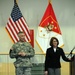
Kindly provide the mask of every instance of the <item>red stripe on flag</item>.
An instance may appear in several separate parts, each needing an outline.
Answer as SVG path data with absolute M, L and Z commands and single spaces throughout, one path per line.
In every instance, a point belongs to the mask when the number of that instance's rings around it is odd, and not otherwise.
M 29 40 L 27 35 L 25 31 L 24 30 L 24 29 L 19 21 L 18 22 L 19 24 L 24 33 L 26 38 L 28 39 L 26 40 Z
M 21 31 L 17 23 L 15 22 L 14 22 L 19 31 Z
M 12 37 L 10 33 L 7 28 L 8 27 L 5 27 L 12 40 L 14 42 L 15 44 L 15 42 Z
M 21 22 L 22 22 L 28 34 L 29 36 L 30 34 L 30 33 L 27 27 L 27 26 L 22 19 L 21 17 Z M 23 17 L 23 19 L 24 19 L 24 18 Z
M 13 34 L 14 38 L 13 39 L 15 38 L 16 41 L 18 41 L 18 40 L 15 35 L 11 27 L 10 26 L 9 23 L 7 23 L 8 27 L 11 30 L 11 32 Z M 12 36 L 12 35 L 11 35 Z
M 30 30 L 30 34 L 31 42 L 30 42 L 33 48 L 34 48 L 34 30 Z
M 14 29 L 14 30 L 16 33 L 17 34 L 18 33 L 12 22 L 12 21 L 9 17 L 9 21 Z
M 16 37 L 18 39 L 16 40 L 15 38 L 16 41 L 15 42 L 19 39 L 18 38 L 17 34 L 18 32 L 15 28 L 13 22 L 13 20 L 11 20 L 11 17 L 8 22 L 14 34 L 14 35 L 12 33 L 13 37 L 15 34 L 15 37 L 13 39 Z M 10 31 L 11 31 L 11 30 L 10 29 Z

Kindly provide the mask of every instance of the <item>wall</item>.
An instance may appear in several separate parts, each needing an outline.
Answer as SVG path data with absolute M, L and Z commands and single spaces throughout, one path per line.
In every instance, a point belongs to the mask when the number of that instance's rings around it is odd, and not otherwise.
M 64 43 L 64 48 L 63 46 L 65 53 L 68 52 L 68 54 L 75 45 L 75 32 L 74 34 L 75 30 L 75 0 L 50 0 L 52 1 L 52 5 L 57 19 L 61 30 Z M 34 31 L 35 35 L 34 33 L 35 36 L 33 37 L 36 39 L 37 28 L 40 22 L 43 15 L 48 4 L 48 0 L 18 0 L 18 4 L 22 13 L 28 24 L 30 29 L 34 29 L 35 33 Z M 14 4 L 14 0 L 0 0 L 0 53 L 8 53 L 13 43 L 7 33 L 5 29 L 5 26 L 7 22 L 9 17 Z M 40 48 L 38 46 L 34 40 L 34 48 L 36 52 L 41 52 Z M 5 56 L 1 56 L 3 57 L 0 57 L 0 62 L 6 62 L 6 60 Z M 66 75 L 68 74 L 63 74 Z M 74 50 L 73 52 L 75 52 Z M 42 61 L 41 59 L 40 61 Z M 11 61 L 12 63 L 12 60 Z
M 70 52 L 70 51 L 73 47 L 75 44 L 74 40 L 75 38 L 75 33 L 74 35 L 75 29 L 74 30 L 75 26 L 75 9 L 74 11 L 75 4 L 75 0 L 51 0 L 52 2 L 53 8 L 57 19 L 61 30 L 62 32 L 63 40 L 65 45 L 64 48 L 65 52 Z M 48 4 L 48 1 L 46 0 L 17 0 L 18 2 L 18 4 L 22 13 L 26 20 L 28 24 L 30 29 L 34 29 L 35 33 L 35 36 L 34 36 L 36 40 L 37 27 L 39 24 L 46 8 Z M 0 0 L 0 43 L 1 41 L 0 46 L 0 52 L 8 52 L 13 43 L 7 33 L 4 28 L 7 22 L 9 17 L 14 4 L 14 1 L 12 0 Z M 34 47 L 36 51 L 37 52 L 41 51 L 40 50 L 36 43 L 35 42 L 35 47 Z

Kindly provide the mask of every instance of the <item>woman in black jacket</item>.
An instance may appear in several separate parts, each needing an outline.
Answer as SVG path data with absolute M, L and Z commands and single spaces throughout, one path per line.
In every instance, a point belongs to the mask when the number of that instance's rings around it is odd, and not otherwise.
M 50 41 L 50 45 L 51 47 L 47 49 L 46 53 L 45 64 L 45 75 L 61 75 L 60 69 L 61 67 L 60 61 L 60 57 L 62 57 L 63 60 L 69 62 L 72 60 L 66 57 L 64 52 L 62 48 L 58 47 L 59 42 L 57 38 L 56 37 L 52 37 Z

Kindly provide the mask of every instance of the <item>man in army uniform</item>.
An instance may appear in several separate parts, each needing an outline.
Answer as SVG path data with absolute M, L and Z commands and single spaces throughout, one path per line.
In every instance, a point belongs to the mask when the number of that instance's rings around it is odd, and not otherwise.
M 19 32 L 18 34 L 19 40 L 19 42 L 18 42 L 14 44 L 13 43 L 12 49 L 11 47 L 9 54 L 11 59 L 12 58 L 16 58 L 16 61 L 14 62 L 16 75 L 31 75 L 31 70 L 32 64 L 30 60 L 30 58 L 34 56 L 35 52 L 33 48 L 32 47 L 29 42 L 25 42 L 25 36 L 23 32 Z

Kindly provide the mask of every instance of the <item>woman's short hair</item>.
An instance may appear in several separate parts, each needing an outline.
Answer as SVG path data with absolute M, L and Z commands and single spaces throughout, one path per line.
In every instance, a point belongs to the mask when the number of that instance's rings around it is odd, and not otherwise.
M 50 40 L 50 44 L 49 42 L 50 46 L 53 46 L 53 41 L 54 39 L 58 42 L 57 43 L 58 46 L 59 42 L 57 38 L 56 37 L 52 37 Z

